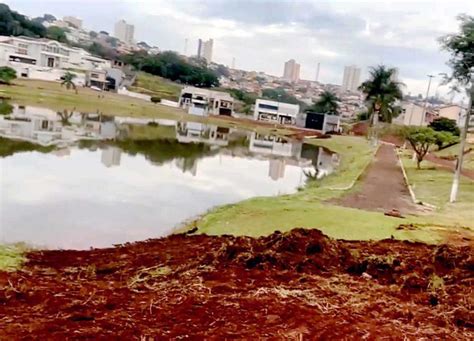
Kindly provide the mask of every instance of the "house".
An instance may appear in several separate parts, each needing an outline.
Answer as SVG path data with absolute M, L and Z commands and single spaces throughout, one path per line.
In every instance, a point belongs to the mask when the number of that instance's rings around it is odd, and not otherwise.
M 187 110 L 189 114 L 201 116 L 214 115 L 232 116 L 233 112 L 234 99 L 228 93 L 193 87 L 186 87 L 182 89 L 179 101 L 179 106 Z
M 86 72 L 86 86 L 92 87 L 96 87 L 102 90 L 108 89 L 107 88 L 108 83 L 107 78 L 107 71 L 99 69 L 93 69 L 95 70 L 90 70 Z
M 452 104 L 454 105 L 449 105 L 438 108 L 438 113 L 439 117 L 444 117 L 455 121 L 458 126 L 459 127 L 463 127 L 464 125 L 467 114 L 467 110 L 459 105 L 456 105 Z
M 19 71 L 20 76 L 28 77 L 29 70 L 60 69 L 65 69 L 88 70 L 95 68 L 110 67 L 110 61 L 94 56 L 82 49 L 64 45 L 56 41 L 42 38 L 38 39 L 27 37 L 18 37 L 0 36 L 0 66 L 9 66 Z
M 340 117 L 336 115 L 330 115 L 322 113 L 307 112 L 304 122 L 304 127 L 310 129 L 321 131 L 323 133 L 329 133 L 340 132 Z
M 261 99 L 257 99 L 254 110 L 254 119 L 256 120 L 275 123 L 284 124 L 288 124 L 292 125 L 296 124 L 296 121 L 299 114 L 299 105 L 285 103 L 269 100 Z

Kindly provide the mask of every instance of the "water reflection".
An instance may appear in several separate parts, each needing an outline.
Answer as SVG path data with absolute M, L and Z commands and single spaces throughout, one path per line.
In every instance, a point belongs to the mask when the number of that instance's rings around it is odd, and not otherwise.
M 103 247 L 118 243 L 162 236 L 170 233 L 175 226 L 192 217 L 202 213 L 214 206 L 236 202 L 247 198 L 292 193 L 309 179 L 316 180 L 332 172 L 339 162 L 337 154 L 297 141 L 289 141 L 279 137 L 262 135 L 242 130 L 190 122 L 107 117 L 102 115 L 64 111 L 58 113 L 43 109 L 16 106 L 11 114 L 0 118 L 0 135 L 55 147 L 48 154 L 38 152 L 8 153 L 8 157 L 0 158 L 1 180 L 0 242 L 13 242 L 24 241 L 34 245 L 50 247 L 74 248 Z

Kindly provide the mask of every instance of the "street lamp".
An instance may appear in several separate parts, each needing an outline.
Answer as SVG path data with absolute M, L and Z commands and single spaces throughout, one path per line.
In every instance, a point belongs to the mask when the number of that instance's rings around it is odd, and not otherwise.
M 433 75 L 427 75 L 429 78 L 428 86 L 427 90 L 424 104 L 423 109 L 421 116 L 421 119 L 420 126 L 423 126 L 423 122 L 425 121 L 426 110 L 427 106 L 429 92 L 431 84 L 432 78 L 436 77 Z

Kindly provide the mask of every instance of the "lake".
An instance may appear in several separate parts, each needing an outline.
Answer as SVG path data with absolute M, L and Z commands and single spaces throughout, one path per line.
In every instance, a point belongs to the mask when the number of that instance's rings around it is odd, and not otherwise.
M 0 180 L 1 184 L 0 203 L 0 243 L 24 242 L 35 247 L 86 249 L 92 247 L 107 247 L 112 245 L 168 235 L 184 222 L 219 205 L 234 203 L 248 198 L 293 193 L 306 184 L 307 178 L 318 179 L 332 172 L 339 163 L 338 155 L 325 149 L 271 135 L 260 135 L 254 132 L 190 122 L 107 117 L 99 114 L 63 112 L 59 114 L 51 110 L 14 105 L 12 114 L 0 116 Z

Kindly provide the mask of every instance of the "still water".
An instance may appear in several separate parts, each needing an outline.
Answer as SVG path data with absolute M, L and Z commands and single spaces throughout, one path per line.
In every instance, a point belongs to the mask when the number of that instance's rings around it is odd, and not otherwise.
M 296 141 L 287 141 L 275 136 L 264 136 L 251 132 L 189 122 L 177 122 L 166 120 L 143 120 L 105 117 L 96 114 L 66 113 L 58 114 L 48 110 L 30 107 L 24 108 L 16 106 L 9 116 L 0 116 L 0 136 L 9 138 L 0 140 L 0 144 L 14 144 L 0 155 L 0 243 L 24 242 L 37 247 L 85 249 L 91 247 L 106 247 L 114 244 L 168 235 L 185 221 L 205 212 L 215 206 L 231 203 L 258 196 L 270 196 L 294 192 L 307 181 L 308 177 L 319 178 L 333 171 L 339 162 L 337 154 Z M 22 145 L 16 151 L 15 142 L 19 139 L 36 143 L 27 148 Z

